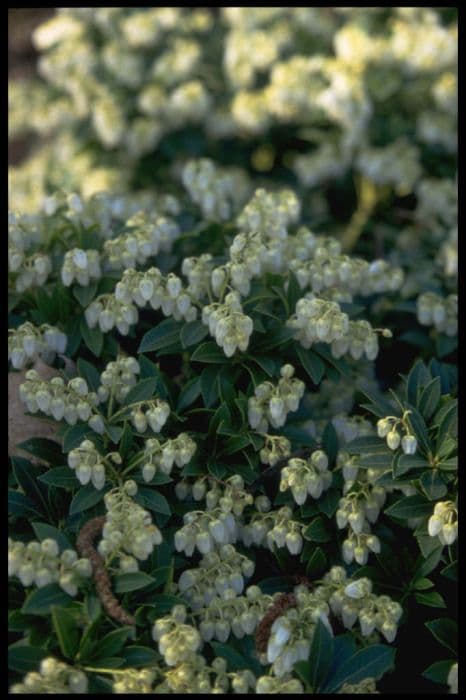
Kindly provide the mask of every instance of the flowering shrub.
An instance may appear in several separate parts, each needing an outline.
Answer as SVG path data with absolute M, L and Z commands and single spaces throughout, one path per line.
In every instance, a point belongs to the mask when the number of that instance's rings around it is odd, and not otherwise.
M 11 372 L 19 372 L 24 425 L 31 414 L 56 427 L 54 440 L 31 434 L 10 457 L 9 488 L 10 665 L 12 693 L 367 693 L 435 691 L 434 682 L 457 693 L 456 598 L 458 511 L 457 486 L 456 19 L 452 8 L 220 8 L 219 12 L 178 8 L 64 8 L 35 32 L 40 78 L 33 84 L 14 83 L 10 89 L 11 131 L 49 136 L 11 175 L 9 229 L 9 358 Z M 40 362 L 53 366 L 55 376 L 41 375 Z M 412 659 L 413 639 L 421 653 Z

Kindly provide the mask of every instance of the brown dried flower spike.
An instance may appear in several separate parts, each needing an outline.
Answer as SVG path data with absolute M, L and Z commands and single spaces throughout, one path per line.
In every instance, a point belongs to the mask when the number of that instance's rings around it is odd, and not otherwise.
M 112 593 L 109 575 L 105 567 L 103 559 L 93 546 L 93 543 L 97 535 L 101 533 L 106 520 L 105 516 L 99 516 L 88 521 L 81 530 L 78 536 L 76 544 L 78 551 L 82 557 L 88 558 L 91 562 L 93 570 L 93 575 L 97 593 L 107 614 L 114 619 L 122 624 L 131 625 L 135 625 L 135 618 L 125 611 Z

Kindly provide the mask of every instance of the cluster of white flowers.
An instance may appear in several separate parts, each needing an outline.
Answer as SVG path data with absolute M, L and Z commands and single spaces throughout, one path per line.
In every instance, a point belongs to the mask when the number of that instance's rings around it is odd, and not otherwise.
M 370 489 L 350 490 L 340 499 L 336 517 L 337 526 L 341 529 L 348 526 L 349 531 L 342 545 L 342 555 L 345 562 L 349 564 L 354 560 L 361 565 L 367 563 L 369 552 L 379 553 L 381 549 L 380 539 L 371 532 L 369 523 L 375 523 L 385 502 L 386 496 L 385 488 L 375 486 Z M 346 462 L 344 468 L 352 468 L 351 463 Z
M 95 445 L 91 440 L 85 439 L 78 447 L 71 450 L 68 455 L 68 466 L 75 471 L 76 477 L 83 486 L 91 482 L 96 489 L 100 490 L 104 487 L 106 479 L 105 463 L 109 460 L 114 464 L 121 465 L 122 459 L 118 452 L 114 452 L 110 453 L 105 456 L 101 455 Z
M 158 669 L 152 668 L 135 669 L 129 668 L 124 672 L 114 676 L 112 687 L 114 694 L 140 694 L 153 692 L 153 685 L 158 675 Z
M 204 306 L 202 310 L 202 324 L 208 325 L 210 334 L 215 338 L 216 342 L 223 350 L 227 357 L 231 357 L 237 349 L 243 352 L 247 350 L 250 337 L 253 331 L 253 322 L 251 318 L 243 313 L 239 294 L 234 291 L 230 291 L 226 296 L 223 304 L 217 302 Z
M 264 447 L 260 451 L 260 459 L 263 464 L 268 464 L 271 466 L 275 466 L 280 460 L 285 459 L 291 454 L 291 443 L 286 437 L 282 436 L 267 435 L 264 435 L 265 441 Z
M 304 689 L 302 683 L 297 679 L 285 674 L 286 675 L 280 678 L 268 675 L 258 677 L 256 685 L 256 694 L 304 694 Z
M 179 234 L 179 227 L 174 221 L 166 217 L 160 216 L 151 217 L 142 210 L 127 220 L 125 226 L 131 230 L 104 242 L 103 253 L 105 262 L 111 270 L 122 270 L 144 265 L 150 257 L 157 255 L 159 251 L 170 252 L 173 244 Z
M 249 193 L 249 184 L 243 172 L 238 169 L 222 169 L 217 167 L 212 160 L 205 158 L 190 161 L 184 166 L 182 174 L 182 181 L 188 192 L 193 202 L 199 205 L 204 218 L 225 221 L 232 218 L 238 209 L 244 202 Z
M 21 293 L 32 288 L 41 287 L 47 280 L 52 270 L 52 262 L 48 255 L 41 253 L 35 253 L 27 257 L 21 252 L 14 250 L 10 247 L 9 250 L 9 271 L 16 274 L 13 275 L 15 292 Z
M 304 394 L 305 388 L 304 382 L 294 377 L 295 368 L 291 365 L 287 364 L 282 366 L 280 370 L 281 377 L 276 387 L 270 382 L 265 382 L 256 386 L 254 396 L 248 399 L 248 419 L 250 427 L 264 433 L 268 430 L 269 423 L 275 428 L 280 428 L 285 424 L 287 415 L 290 411 L 296 411 Z
M 276 192 L 268 192 L 262 188 L 256 190 L 253 196 L 237 218 L 237 224 L 240 229 L 247 232 L 258 231 L 270 238 L 286 239 L 287 235 L 287 227 L 298 220 L 301 209 L 300 201 L 292 190 L 286 189 Z
M 119 303 L 136 310 L 136 318 L 132 323 L 137 323 L 137 311 L 134 305 L 143 309 L 149 303 L 150 307 L 155 310 L 161 309 L 164 316 L 172 316 L 177 320 L 194 321 L 197 316 L 197 310 L 192 304 L 191 297 L 183 287 L 181 279 L 173 273 L 164 276 L 157 267 L 152 267 L 144 272 L 138 272 L 131 268 L 125 270 L 120 281 L 115 286 L 114 299 Z
M 106 401 L 111 395 L 119 404 L 123 401 L 130 390 L 137 382 L 137 376 L 140 372 L 140 365 L 134 357 L 127 357 L 119 356 L 116 360 L 108 363 L 100 376 L 100 385 L 97 392 L 99 398 L 101 402 Z
M 420 324 L 428 326 L 433 325 L 438 332 L 443 333 L 450 337 L 456 336 L 458 332 L 458 294 L 451 294 L 447 297 L 443 297 L 431 292 L 425 292 L 418 297 L 417 302 L 417 317 Z
M 196 613 L 200 616 L 199 630 L 203 640 L 208 641 L 216 639 L 224 644 L 232 633 L 238 640 L 247 635 L 252 635 L 269 607 L 280 594 L 272 596 L 263 594 L 258 586 L 249 586 L 243 595 L 239 595 L 232 587 L 225 588 L 211 599 L 209 603 Z
M 197 447 L 195 442 L 185 433 L 180 433 L 176 438 L 167 440 L 162 444 L 157 438 L 151 438 L 145 441 L 145 446 L 142 458 L 143 461 L 142 474 L 144 481 L 149 482 L 151 481 L 159 469 L 163 474 L 170 475 L 174 464 L 179 468 L 189 463 L 193 456 Z
M 170 408 L 167 402 L 159 398 L 155 398 L 151 400 L 141 401 L 134 404 L 130 414 L 131 422 L 136 431 L 143 434 L 149 426 L 154 433 L 159 433 L 167 421 L 170 414 Z
M 187 289 L 188 293 L 192 295 L 195 299 L 200 300 L 207 294 L 210 287 L 210 279 L 213 267 L 213 258 L 211 254 L 206 253 L 196 257 L 187 257 L 183 259 L 182 266 L 182 274 L 188 278 L 189 283 Z
M 407 417 L 409 412 L 405 412 L 403 418 L 398 418 L 395 416 L 387 416 L 377 421 L 377 433 L 380 438 L 385 438 L 388 447 L 392 450 L 396 450 L 401 445 L 404 454 L 415 454 L 417 449 L 417 438 L 411 433 L 411 429 Z M 405 433 L 402 438 L 399 429 Z
M 61 552 L 57 543 L 54 539 L 48 538 L 40 542 L 32 541 L 26 544 L 20 541 L 14 541 L 9 538 L 8 543 L 8 577 L 16 576 L 24 587 L 36 586 L 40 588 L 56 581 L 63 590 L 71 596 L 76 596 L 82 580 L 91 576 L 92 568 L 90 561 L 84 557 L 80 559 L 75 551 L 71 549 L 67 549 Z
M 267 646 L 266 657 L 268 663 L 272 664 L 271 668 L 275 676 L 279 678 L 292 671 L 294 664 L 298 661 L 308 660 L 312 638 L 317 620 L 322 621 L 333 636 L 333 634 L 328 618 L 330 611 L 328 603 L 321 596 L 310 593 L 306 588 L 297 586 L 295 590 L 297 606 L 288 609 L 273 622 Z
M 196 501 L 206 497 L 206 511 L 189 511 L 183 517 L 184 526 L 175 533 L 175 547 L 177 551 L 184 551 L 187 556 L 191 556 L 196 548 L 203 554 L 207 554 L 215 549 L 219 545 L 230 544 L 236 542 L 240 523 L 236 520 L 242 515 L 245 508 L 253 503 L 253 496 L 245 491 L 244 480 L 240 475 L 234 475 L 224 482 L 222 489 L 217 482 L 211 480 L 211 487 L 208 491 L 205 479 L 199 481 L 193 485 L 193 495 Z
M 367 577 L 347 582 L 345 571 L 340 567 L 333 567 L 330 573 L 323 577 L 333 584 L 334 589 L 329 599 L 329 604 L 333 613 L 339 616 L 347 629 L 351 629 L 358 619 L 362 636 L 371 636 L 375 630 L 381 633 L 388 642 L 393 642 L 397 633 L 397 626 L 402 614 L 402 606 L 385 595 L 377 596 L 372 593 L 372 583 Z
M 294 555 L 298 554 L 302 551 L 303 543 L 302 530 L 304 529 L 303 524 L 292 519 L 293 514 L 292 509 L 287 506 L 284 506 L 275 511 L 257 513 L 253 515 L 249 523 L 242 525 L 240 532 L 240 536 L 244 545 L 248 548 L 252 544 L 259 546 L 266 546 L 271 552 L 276 547 L 281 548 L 286 546 L 289 552 Z
M 164 673 L 165 679 L 154 691 L 163 694 L 171 693 L 180 694 L 189 694 L 193 693 L 202 694 L 248 693 L 249 689 L 254 690 L 255 682 L 254 674 L 248 670 L 242 670 L 234 672 L 227 672 L 227 661 L 221 657 L 214 658 L 209 667 L 204 657 L 197 653 L 193 653 L 189 658 Z
M 32 671 L 27 673 L 21 683 L 14 684 L 9 688 L 9 692 L 13 694 L 86 694 L 88 687 L 88 679 L 84 672 L 55 659 L 52 657 L 47 657 L 40 662 L 39 672 Z
M 444 277 L 456 280 L 458 276 L 458 227 L 456 226 L 451 229 L 446 240 L 442 243 L 435 261 L 441 266 Z
M 328 470 L 328 459 L 325 453 L 321 450 L 315 450 L 307 460 L 299 458 L 293 458 L 288 461 L 287 466 L 281 470 L 281 479 L 279 489 L 282 492 L 288 489 L 291 489 L 295 502 L 299 505 L 303 505 L 309 495 L 315 499 L 320 498 L 321 494 L 331 486 L 333 477 L 332 472 Z
M 296 247 L 295 257 L 290 260 L 289 266 L 295 273 L 301 290 L 309 286 L 316 295 L 323 291 L 330 292 L 339 292 L 351 301 L 354 295 L 367 296 L 377 293 L 398 291 L 403 281 L 403 273 L 400 267 L 392 266 L 384 260 L 377 259 L 370 263 L 360 258 L 339 254 L 340 248 L 340 243 L 331 237 L 316 237 L 309 231 L 303 227 L 298 239 L 299 243 Z M 305 231 L 311 236 L 304 236 Z
M 433 513 L 428 522 L 428 532 L 431 537 L 438 537 L 442 545 L 451 545 L 456 541 L 458 534 L 458 513 L 457 508 L 453 502 L 449 501 L 441 501 L 435 504 Z
M 22 369 L 29 364 L 35 363 L 40 358 L 47 364 L 51 364 L 55 358 L 56 353 L 64 353 L 67 343 L 67 336 L 57 328 L 48 324 L 43 324 L 38 327 L 29 322 L 25 322 L 16 328 L 8 330 L 8 358 L 15 369 Z
M 218 552 L 211 551 L 204 555 L 195 569 L 185 569 L 180 576 L 178 583 L 178 589 L 189 603 L 192 610 L 197 610 L 203 607 L 208 607 L 216 596 L 223 597 L 226 591 L 232 589 L 235 595 L 240 595 L 244 588 L 244 578 L 249 578 L 254 573 L 254 562 L 236 551 L 232 544 L 220 545 Z M 210 530 L 214 530 L 214 525 Z
M 285 324 L 296 331 L 296 338 L 304 348 L 308 349 L 315 343 L 322 342 L 329 343 L 332 355 L 338 359 L 348 352 L 354 360 L 359 360 L 365 354 L 368 360 L 374 360 L 377 356 L 379 348 L 377 332 L 381 332 L 384 337 L 391 337 L 391 332 L 387 329 L 375 330 L 368 321 L 363 320 L 355 321 L 350 321 L 348 315 L 342 311 L 338 302 L 317 298 L 313 293 L 309 293 L 297 301 L 295 314 Z
M 43 381 L 36 370 L 31 369 L 26 372 L 25 381 L 20 385 L 19 392 L 20 399 L 26 406 L 29 412 L 34 413 L 40 411 L 47 415 L 52 416 L 57 422 L 63 419 L 70 425 L 75 425 L 78 420 L 85 421 L 96 432 L 100 434 L 104 432 L 104 423 L 102 417 L 96 410 L 99 400 L 97 393 L 89 391 L 87 383 L 82 377 L 76 377 L 66 382 L 60 377 L 54 377 L 48 381 Z
M 150 513 L 133 501 L 133 497 L 137 494 L 137 484 L 132 479 L 124 483 L 122 487 L 115 488 L 105 495 L 104 500 L 107 511 L 105 524 L 102 531 L 102 538 L 98 545 L 98 551 L 109 562 L 116 558 L 119 558 L 119 567 L 122 572 L 133 572 L 138 570 L 138 560 L 145 561 L 153 551 L 154 547 L 162 542 L 162 536 L 157 526 L 153 524 Z
M 92 281 L 100 279 L 101 275 L 100 260 L 100 255 L 98 251 L 93 249 L 85 251 L 79 248 L 75 248 L 66 252 L 64 258 L 61 273 L 61 278 L 64 285 L 69 287 L 75 281 L 82 286 L 88 286 Z
M 339 439 L 339 444 L 344 445 L 350 442 L 357 437 L 367 436 L 373 434 L 372 424 L 361 416 L 350 416 L 342 414 L 337 414 L 332 417 L 331 422 L 336 432 Z M 343 471 L 345 479 L 347 478 L 344 471 Z
M 152 632 L 152 637 L 158 644 L 159 650 L 168 666 L 176 666 L 185 661 L 189 660 L 191 656 L 199 650 L 202 644 L 201 638 L 197 629 L 185 623 L 187 615 L 186 608 L 182 605 L 175 605 L 172 609 L 170 615 L 165 617 L 159 618 L 154 624 Z

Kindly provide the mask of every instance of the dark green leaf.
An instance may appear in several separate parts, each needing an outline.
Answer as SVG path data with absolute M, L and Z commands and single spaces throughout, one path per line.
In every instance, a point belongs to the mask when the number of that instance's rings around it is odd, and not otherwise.
M 426 590 L 433 587 L 435 585 L 434 584 L 431 580 L 427 578 L 421 577 L 414 582 L 414 586 L 415 590 L 419 591 Z
M 447 578 L 453 581 L 457 581 L 458 579 L 458 563 L 459 562 L 455 561 L 445 567 L 441 570 L 441 574 Z
M 127 406 L 156 397 L 156 387 L 157 381 L 155 377 L 150 377 L 140 381 L 134 386 L 131 389 L 125 397 L 122 403 L 122 406 Z
M 418 360 L 413 366 L 408 375 L 406 383 L 406 400 L 410 403 L 416 406 L 420 386 L 428 384 L 431 379 L 430 373 L 422 360 Z
M 217 401 L 219 397 L 219 385 L 217 379 L 220 370 L 218 366 L 210 366 L 203 369 L 200 378 L 201 390 L 204 404 L 207 408 L 211 408 Z
M 201 321 L 193 321 L 185 324 L 182 328 L 180 336 L 182 347 L 185 349 L 202 341 L 209 333 L 208 327 L 204 325 Z
M 435 662 L 428 667 L 422 674 L 423 677 L 435 683 L 442 684 L 446 685 L 449 673 L 454 660 L 443 660 Z
M 326 426 L 322 434 L 322 447 L 328 458 L 330 464 L 334 463 L 337 455 L 339 442 L 337 434 L 333 424 L 329 421 Z
M 76 621 L 73 615 L 66 609 L 53 604 L 51 610 L 53 627 L 60 647 L 61 652 L 65 658 L 73 660 L 78 648 L 79 633 Z
M 431 501 L 440 499 L 447 494 L 447 487 L 440 475 L 438 469 L 431 469 L 423 473 L 420 478 L 420 483 L 425 494 Z
M 135 500 L 140 503 L 143 507 L 157 513 L 161 513 L 165 515 L 171 515 L 171 510 L 166 498 L 162 494 L 155 490 L 147 488 L 139 488 Z
M 120 651 L 120 656 L 124 658 L 127 665 L 132 668 L 137 668 L 141 667 L 144 668 L 152 666 L 158 662 L 159 656 L 155 650 L 148 647 L 140 646 L 129 646 Z
M 126 627 L 112 631 L 108 634 L 101 639 L 100 639 L 96 650 L 97 654 L 94 654 L 93 658 L 100 659 L 111 657 L 120 652 L 125 643 L 132 632 L 132 627 Z M 116 578 L 117 582 L 124 576 L 130 576 L 134 574 L 124 574 Z M 117 592 L 126 592 L 126 590 L 121 590 Z
M 48 650 L 38 647 L 15 644 L 10 646 L 8 649 L 8 667 L 12 670 L 21 673 L 26 673 L 37 670 L 41 661 L 49 655 Z
M 423 456 L 418 454 L 411 455 L 407 454 L 397 456 L 399 457 L 393 463 L 393 476 L 396 478 L 401 476 L 413 469 L 430 468 L 429 464 Z
M 43 517 L 43 514 L 32 500 L 23 493 L 9 489 L 8 492 L 8 510 L 9 514 L 20 517 Z
M 426 576 L 435 570 L 440 561 L 442 554 L 443 548 L 441 544 L 437 542 L 436 544 L 436 548 L 430 552 L 428 556 L 420 563 L 416 570 L 416 577 L 422 577 Z
M 191 361 L 219 364 L 224 364 L 228 361 L 225 355 L 219 346 L 214 342 L 208 342 L 204 343 L 197 348 L 191 356 Z
M 123 428 L 119 426 L 115 425 L 111 425 L 110 423 L 106 422 L 105 427 L 105 431 L 108 436 L 113 444 L 117 445 L 122 437 L 123 432 Z
M 449 435 L 456 436 L 457 432 L 457 402 L 455 401 L 449 409 L 445 412 L 439 426 L 438 434 L 436 444 L 437 452 L 448 434 Z
M 86 287 L 82 287 L 78 285 L 74 285 L 72 289 L 73 296 L 74 296 L 83 308 L 87 307 L 91 302 L 96 294 L 97 290 L 97 284 L 93 283 Z
M 380 418 L 383 418 L 389 415 L 394 415 L 394 406 L 388 400 L 381 396 L 368 391 L 361 391 L 369 399 L 371 406 L 371 411 Z
M 309 558 L 307 562 L 306 569 L 306 575 L 312 579 L 317 577 L 323 574 L 327 566 L 327 558 L 322 548 L 317 546 Z
M 123 459 L 127 456 L 133 444 L 133 432 L 128 421 L 125 421 L 122 434 L 119 442 L 119 446 L 118 450 Z
M 93 485 L 90 483 L 80 488 L 71 501 L 69 512 L 72 515 L 79 513 L 92 507 L 98 503 L 103 499 L 105 493 L 105 489 L 99 490 L 95 489 Z
M 328 522 L 323 518 L 319 516 L 313 520 L 303 533 L 303 537 L 309 541 L 318 542 L 328 542 L 331 538 L 331 534 L 328 526 Z
M 42 461 L 53 466 L 61 463 L 63 459 L 61 446 L 56 442 L 52 440 L 44 438 L 31 438 L 17 445 L 19 448 L 31 454 Z
M 395 502 L 392 506 L 385 510 L 386 514 L 392 517 L 403 519 L 422 517 L 426 515 L 430 515 L 432 511 L 432 504 L 420 495 L 415 495 L 411 496 L 403 497 Z
M 444 618 L 439 618 L 425 623 L 426 626 L 431 632 L 440 644 L 441 644 L 449 650 L 456 656 L 457 653 L 458 631 L 456 622 L 450 619 Z
M 308 671 L 311 687 L 314 693 L 318 692 L 321 685 L 325 680 L 327 676 L 332 663 L 333 651 L 333 638 L 326 626 L 319 619 L 314 630 L 310 649 L 308 665 Z
M 199 376 L 196 376 L 187 383 L 182 389 L 179 395 L 178 401 L 176 409 L 177 413 L 181 413 L 189 406 L 200 396 L 201 392 L 201 380 Z
M 233 649 L 231 645 L 213 641 L 209 643 L 213 650 L 217 658 L 224 658 L 227 662 L 227 668 L 229 672 L 233 672 L 245 669 L 249 667 L 248 661 L 237 651 Z
M 58 488 L 75 488 L 80 485 L 76 477 L 74 471 L 68 467 L 64 466 L 54 468 L 39 476 L 38 477 L 39 481 L 51 486 L 54 486 Z
M 441 394 L 440 377 L 434 377 L 424 389 L 421 394 L 418 405 L 419 410 L 426 422 L 428 422 L 436 410 Z
M 66 453 L 78 447 L 85 438 L 95 438 L 96 434 L 87 424 L 82 424 L 77 424 L 68 428 L 63 435 L 63 452 Z
M 100 376 L 98 371 L 92 364 L 81 358 L 77 359 L 77 367 L 79 376 L 85 379 L 91 391 L 96 392 L 100 385 Z
M 54 539 L 58 544 L 61 551 L 72 548 L 72 547 L 67 537 L 58 529 L 46 523 L 38 522 L 33 522 L 32 527 L 39 541 L 49 538 Z
M 426 453 L 430 453 L 430 443 L 428 435 L 427 427 L 424 420 L 418 411 L 411 407 L 411 413 L 407 417 L 409 423 L 422 451 Z
M 446 606 L 445 601 L 439 593 L 435 591 L 431 591 L 427 592 L 421 592 L 415 594 L 415 598 L 418 603 L 429 607 L 438 608 L 445 608 Z
M 80 324 L 80 329 L 83 340 L 86 345 L 93 355 L 99 357 L 102 351 L 103 347 L 104 337 L 102 332 L 98 326 L 92 329 L 88 325 L 83 317 Z
M 72 603 L 72 597 L 67 594 L 61 589 L 57 583 L 52 583 L 37 589 L 36 589 L 28 596 L 21 609 L 24 614 L 39 615 L 48 615 L 51 611 L 51 607 L 55 605 L 62 606 Z
M 221 454 L 228 455 L 232 454 L 248 446 L 250 443 L 249 435 L 237 435 L 239 436 L 228 438 L 225 442 L 224 447 Z
M 338 504 L 342 493 L 335 489 L 330 489 L 325 492 L 317 502 L 317 505 L 320 511 L 324 513 L 328 518 L 332 518 L 338 508 Z
M 44 486 L 38 481 L 38 477 L 43 473 L 43 469 L 33 464 L 27 460 L 19 457 L 12 457 L 13 471 L 17 482 L 24 492 L 27 497 L 35 504 L 35 508 L 42 512 L 45 516 L 49 517 L 49 512 L 47 500 L 47 492 Z
M 143 572 L 131 572 L 117 575 L 114 580 L 114 589 L 116 593 L 124 593 L 140 589 L 154 583 L 154 578 L 151 576 Z
M 181 328 L 182 328 L 183 324 L 170 318 L 169 318 L 159 323 L 144 335 L 139 346 L 138 351 L 140 353 L 156 351 L 169 346 L 179 341 Z
M 273 376 L 276 370 L 276 363 L 274 358 L 263 355 L 259 355 L 253 356 L 250 359 L 258 364 L 261 369 L 270 377 L 274 377 Z
M 331 677 L 330 681 L 325 687 L 325 693 L 332 693 L 336 691 L 345 683 L 355 684 L 367 678 L 379 679 L 389 670 L 394 666 L 395 650 L 383 644 L 375 644 L 356 652 L 352 657 L 344 662 Z
M 325 364 L 317 354 L 311 350 L 307 350 L 298 344 L 295 349 L 301 364 L 315 385 L 319 384 L 323 377 L 325 372 Z

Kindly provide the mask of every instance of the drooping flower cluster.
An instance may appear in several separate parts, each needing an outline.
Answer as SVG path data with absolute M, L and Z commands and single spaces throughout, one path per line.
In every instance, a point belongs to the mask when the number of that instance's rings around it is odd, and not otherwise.
M 26 544 L 21 541 L 14 541 L 9 537 L 8 542 L 8 577 L 16 576 L 24 587 L 36 586 L 40 588 L 56 581 L 62 589 L 71 596 L 76 596 L 78 592 L 78 587 L 85 579 L 90 577 L 92 572 L 91 562 L 87 559 L 78 557 L 77 553 L 71 549 L 65 549 L 60 553 L 59 545 L 54 539 L 48 538 L 40 542 L 32 541 Z
M 47 364 L 51 364 L 55 357 L 56 353 L 64 353 L 67 343 L 67 336 L 57 328 L 48 324 L 43 324 L 38 327 L 29 322 L 25 322 L 16 328 L 8 330 L 8 358 L 15 369 L 22 369 L 29 364 L 35 363 L 39 357 Z
M 106 476 L 105 463 L 111 462 L 118 465 L 122 464 L 122 458 L 118 452 L 109 453 L 105 457 L 100 454 L 95 445 L 91 440 L 85 439 L 78 447 L 71 450 L 68 454 L 68 466 L 75 471 L 76 477 L 83 486 L 91 482 L 96 489 L 100 490 L 105 486 Z
M 291 554 L 295 555 L 301 552 L 303 545 L 303 539 L 302 534 L 303 526 L 300 522 L 293 520 L 293 514 L 292 509 L 287 506 L 283 506 L 277 510 L 273 510 L 269 512 L 256 513 L 248 523 L 242 526 L 241 531 L 241 538 L 244 545 L 248 547 L 252 544 L 259 546 L 266 546 L 269 550 L 274 551 L 275 546 L 279 548 L 286 547 Z
M 108 363 L 100 376 L 100 385 L 97 392 L 99 398 L 101 402 L 107 401 L 111 395 L 118 403 L 122 403 L 130 390 L 137 383 L 137 376 L 140 372 L 140 367 L 138 361 L 133 357 L 118 356 L 116 360 Z
M 409 411 L 407 411 L 401 419 L 394 416 L 388 416 L 377 421 L 377 433 L 380 438 L 386 438 L 387 446 L 392 450 L 396 450 L 401 445 L 402 449 L 405 454 L 415 454 L 417 447 L 417 439 L 412 433 L 407 418 Z M 403 438 L 398 431 L 399 429 L 404 431 Z
M 168 666 L 176 666 L 185 661 L 189 660 L 191 656 L 200 649 L 202 642 L 200 635 L 196 628 L 188 624 L 185 624 L 187 613 L 186 608 L 182 605 L 175 605 L 172 609 L 170 615 L 156 620 L 152 632 L 153 639 L 157 642 L 159 650 Z
M 193 456 L 197 447 L 195 442 L 185 433 L 180 433 L 176 438 L 167 440 L 162 444 L 157 438 L 151 438 L 145 441 L 145 446 L 143 454 L 143 458 L 142 474 L 144 481 L 149 482 L 151 481 L 159 469 L 164 474 L 170 475 L 174 464 L 179 468 L 189 463 Z
M 254 396 L 248 400 L 248 418 L 251 428 L 256 429 L 260 432 L 266 432 L 270 423 L 275 428 L 280 428 L 285 424 L 287 415 L 290 411 L 296 411 L 304 394 L 305 386 L 303 382 L 293 376 L 295 371 L 293 365 L 287 364 L 282 366 L 280 371 L 281 377 L 276 387 L 270 382 L 265 382 L 256 386 Z
M 63 419 L 70 425 L 76 424 L 78 420 L 85 421 L 96 432 L 102 434 L 104 430 L 103 419 L 96 409 L 99 402 L 97 393 L 89 391 L 87 383 L 82 377 L 76 377 L 66 382 L 60 377 L 54 377 L 48 381 L 43 381 L 36 370 L 31 369 L 26 372 L 25 381 L 20 385 L 19 396 L 31 413 L 42 412 L 58 421 Z
M 52 657 L 47 657 L 40 662 L 39 672 L 32 671 L 26 674 L 22 683 L 13 684 L 8 691 L 14 694 L 86 694 L 88 687 L 88 680 L 85 673 Z
M 281 470 L 280 492 L 291 489 L 295 502 L 299 505 L 303 504 L 309 495 L 315 499 L 320 498 L 322 492 L 328 489 L 332 482 L 332 473 L 328 469 L 328 459 L 325 453 L 321 450 L 315 450 L 307 460 L 299 458 L 293 458 L 289 460 L 286 467 Z
M 214 598 L 218 596 L 222 597 L 231 588 L 236 595 L 242 594 L 244 587 L 244 579 L 251 577 L 254 572 L 254 563 L 246 557 L 235 550 L 232 544 L 220 545 L 218 551 L 211 551 L 204 555 L 195 569 L 185 569 L 180 576 L 177 587 L 189 603 L 192 610 L 210 606 Z M 211 531 L 222 526 L 217 523 L 211 527 Z
M 441 333 L 445 333 L 448 337 L 456 336 L 458 332 L 458 298 L 457 294 L 452 294 L 445 298 L 431 292 L 425 292 L 418 297 L 417 302 L 417 317 L 420 324 L 428 326 L 434 326 L 437 331 Z
M 428 532 L 431 537 L 437 537 L 443 545 L 450 545 L 454 543 L 458 535 L 458 513 L 457 508 L 453 502 L 449 501 L 440 501 L 435 505 L 433 514 L 430 517 L 428 523 Z
M 82 286 L 87 286 L 93 281 L 100 279 L 101 275 L 100 260 L 100 256 L 98 251 L 93 249 L 85 251 L 79 248 L 75 248 L 66 252 L 64 258 L 61 273 L 61 278 L 64 285 L 68 287 L 75 281 Z
M 184 551 L 187 556 L 191 556 L 196 548 L 203 554 L 207 554 L 215 549 L 219 545 L 230 544 L 236 542 L 238 535 L 238 520 L 247 506 L 252 504 L 254 500 L 252 495 L 246 492 L 243 478 L 239 475 L 234 475 L 225 481 L 223 489 L 214 481 L 211 487 L 207 492 L 205 481 L 199 484 L 198 494 L 194 493 L 195 484 L 192 491 L 197 501 L 205 496 L 206 504 L 206 511 L 188 511 L 183 517 L 184 526 L 175 533 L 175 548 L 179 551 Z
M 237 349 L 243 352 L 247 350 L 250 337 L 253 331 L 253 322 L 251 318 L 243 313 L 239 294 L 234 291 L 230 291 L 226 296 L 223 304 L 217 302 L 204 306 L 202 312 L 202 322 L 209 327 L 209 333 L 214 337 L 216 342 L 223 350 L 227 357 L 231 357 Z
M 286 437 L 282 436 L 267 435 L 264 435 L 265 441 L 264 447 L 260 451 L 260 459 L 263 464 L 268 464 L 271 466 L 275 466 L 279 461 L 287 458 L 291 453 L 291 443 Z
M 242 170 L 226 169 L 218 169 L 210 159 L 202 158 L 202 159 L 189 161 L 183 169 L 182 182 L 188 191 L 191 198 L 200 208 L 204 218 L 225 221 L 229 219 L 244 202 L 248 194 L 249 184 Z
M 295 314 L 287 322 L 287 326 L 296 330 L 296 338 L 304 348 L 308 349 L 315 343 L 321 342 L 330 343 L 332 355 L 338 359 L 348 352 L 354 360 L 358 360 L 365 354 L 368 360 L 374 360 L 377 356 L 379 350 L 377 333 L 366 320 L 350 321 L 347 314 L 341 311 L 340 305 L 334 301 L 317 298 L 313 293 L 309 293 L 297 302 Z M 387 329 L 382 329 L 382 334 L 386 337 L 391 337 L 391 332 Z
M 107 511 L 105 524 L 102 531 L 102 538 L 98 546 L 98 551 L 109 563 L 117 557 L 119 561 L 119 567 L 122 572 L 133 572 L 138 570 L 138 564 L 137 560 L 144 561 L 149 557 L 154 547 L 162 542 L 162 536 L 157 526 L 153 524 L 150 513 L 136 503 L 132 498 L 137 495 L 137 486 L 135 481 L 129 480 L 121 487 L 116 488 L 106 494 L 104 500 Z

